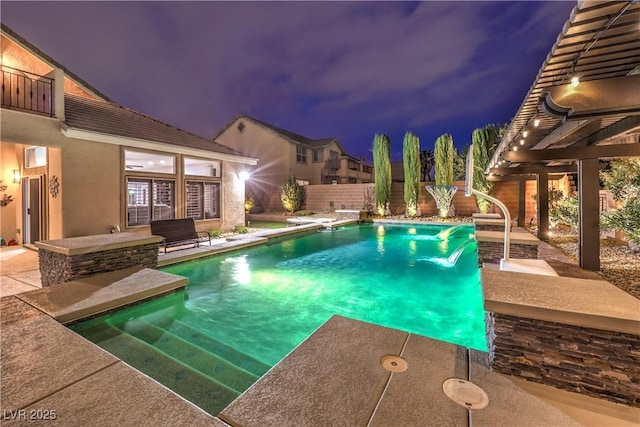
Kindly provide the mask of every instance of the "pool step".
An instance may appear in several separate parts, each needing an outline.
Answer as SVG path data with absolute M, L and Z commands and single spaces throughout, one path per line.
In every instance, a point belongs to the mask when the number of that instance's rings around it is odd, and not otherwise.
M 239 396 L 238 392 L 201 373 L 196 371 L 156 349 L 152 346 L 108 324 L 102 324 L 81 330 L 81 334 L 104 349 L 167 387 L 212 415 L 216 415 L 232 401 Z
M 219 341 L 179 320 L 164 317 L 162 318 L 154 318 L 152 322 L 154 325 L 175 335 L 211 353 L 218 355 L 224 359 L 246 371 L 253 373 L 259 377 L 265 374 L 271 367 L 264 363 L 234 348 Z
M 133 319 L 121 324 L 112 325 L 154 347 L 169 356 L 178 360 L 192 368 L 225 385 L 238 392 L 242 392 L 252 385 L 259 377 L 236 366 L 223 358 L 179 337 L 168 331 L 140 319 Z

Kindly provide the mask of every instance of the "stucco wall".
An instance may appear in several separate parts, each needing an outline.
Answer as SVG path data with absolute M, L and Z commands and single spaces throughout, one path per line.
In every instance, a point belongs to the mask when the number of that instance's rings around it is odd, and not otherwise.
M 2 165 L 2 177 L 1 175 L 2 185 L 8 186 L 4 194 L 12 196 L 13 201 L 6 206 L 0 208 L 0 235 L 6 243 L 13 239 L 17 239 L 16 229 L 17 229 L 16 215 L 19 198 L 20 185 L 12 183 L 12 170 L 19 168 L 15 153 L 16 147 L 14 144 L 2 143 L 0 146 L 0 162 Z M 3 196 L 0 193 L 0 198 Z
M 245 224 L 245 213 L 244 209 L 245 191 L 245 182 L 241 180 L 238 175 L 243 166 L 236 163 L 226 162 L 223 171 L 222 202 L 222 209 L 223 219 L 220 226 L 223 231 L 232 229 L 236 226 Z
M 72 139 L 68 139 L 61 150 L 62 160 L 62 168 L 60 180 L 60 192 L 62 196 L 63 222 L 63 236 L 68 237 L 108 233 L 115 225 L 120 223 L 121 184 L 120 179 L 120 147 L 115 145 L 97 143 Z

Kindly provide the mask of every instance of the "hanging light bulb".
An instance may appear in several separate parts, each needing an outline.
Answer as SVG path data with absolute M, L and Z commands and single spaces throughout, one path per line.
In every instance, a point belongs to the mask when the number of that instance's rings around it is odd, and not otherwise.
M 533 125 L 534 123 L 534 127 L 538 127 L 540 123 L 540 120 L 537 116 L 534 120 Z
M 579 85 L 580 81 L 579 77 L 578 76 L 574 76 L 571 80 L 571 84 L 573 87 L 577 87 Z
M 518 146 L 516 145 L 514 145 L 512 149 L 514 151 L 518 151 Z
M 521 144 L 519 145 L 524 145 L 525 142 L 524 139 L 520 139 L 519 143 Z
M 525 139 L 528 135 L 528 131 L 524 130 L 526 131 L 523 131 L 522 135 Z

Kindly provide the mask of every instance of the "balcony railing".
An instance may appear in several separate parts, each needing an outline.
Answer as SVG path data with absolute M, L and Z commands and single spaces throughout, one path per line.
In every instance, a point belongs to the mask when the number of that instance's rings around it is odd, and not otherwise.
M 340 164 L 340 159 L 330 159 L 325 161 L 325 169 L 336 171 L 334 170 L 339 170 L 341 165 Z
M 53 103 L 54 79 L 53 79 L 2 65 L 2 84 L 1 88 L 2 92 L 1 106 L 11 108 L 44 114 L 53 117 L 54 112 Z

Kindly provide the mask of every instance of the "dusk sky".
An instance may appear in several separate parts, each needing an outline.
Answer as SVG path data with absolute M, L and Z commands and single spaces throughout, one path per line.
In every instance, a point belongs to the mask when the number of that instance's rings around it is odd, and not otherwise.
M 422 149 L 431 148 L 439 134 L 451 133 L 458 148 L 470 142 L 472 130 L 490 123 L 508 123 L 516 112 L 576 1 L 420 2 L 11 2 L 3 0 L 0 12 L 3 23 L 116 102 L 209 139 L 239 112 L 312 138 L 337 137 L 350 155 L 370 157 L 374 133 L 387 133 L 391 138 L 392 158 L 401 159 L 403 135 L 408 130 L 418 135 Z

